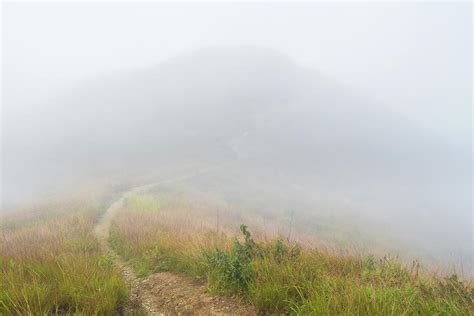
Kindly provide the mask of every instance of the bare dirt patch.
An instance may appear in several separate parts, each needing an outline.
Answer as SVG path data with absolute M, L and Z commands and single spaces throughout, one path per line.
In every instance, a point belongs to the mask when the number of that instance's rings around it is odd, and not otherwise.
M 140 290 L 143 291 L 141 297 L 146 301 L 160 308 L 160 311 L 166 314 L 220 315 L 256 315 L 255 311 L 249 306 L 238 299 L 234 297 L 221 297 L 207 293 L 205 282 L 181 276 L 167 272 L 162 272 L 153 274 L 146 278 L 140 280 Z M 151 308 L 144 307 L 148 310 Z

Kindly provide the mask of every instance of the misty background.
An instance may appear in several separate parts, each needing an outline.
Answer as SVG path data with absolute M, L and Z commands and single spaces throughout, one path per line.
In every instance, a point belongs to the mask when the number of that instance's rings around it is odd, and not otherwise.
M 294 209 L 303 222 L 319 224 L 315 217 L 324 215 L 356 225 L 379 236 L 389 234 L 401 242 L 414 242 L 429 255 L 472 265 L 472 5 L 468 3 L 447 4 L 397 3 L 204 4 L 127 3 L 115 4 L 36 4 L 2 3 L 2 210 L 8 210 L 28 201 L 39 200 L 90 179 L 121 174 L 145 174 L 169 164 L 187 166 L 195 162 L 206 166 L 227 165 L 207 178 L 188 185 L 220 195 L 226 199 L 256 212 Z

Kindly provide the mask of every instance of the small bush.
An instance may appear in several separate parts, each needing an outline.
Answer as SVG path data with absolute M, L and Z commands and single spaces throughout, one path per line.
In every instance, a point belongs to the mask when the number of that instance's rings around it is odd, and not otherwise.
M 210 275 L 211 275 L 210 280 L 214 283 L 214 287 L 219 290 L 241 292 L 247 292 L 248 288 L 248 284 L 252 277 L 251 261 L 256 257 L 263 255 L 263 249 L 253 241 L 251 234 L 248 230 L 246 225 L 242 224 L 240 229 L 245 238 L 244 242 L 240 243 L 236 238 L 234 241 L 233 246 L 230 251 L 226 251 L 216 248 L 211 252 L 204 252 L 211 270 Z

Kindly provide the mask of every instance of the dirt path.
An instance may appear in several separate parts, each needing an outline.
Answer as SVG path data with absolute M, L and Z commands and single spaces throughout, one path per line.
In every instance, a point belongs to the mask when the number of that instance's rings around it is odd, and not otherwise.
M 138 278 L 131 267 L 126 264 L 119 255 L 115 253 L 108 243 L 108 239 L 111 223 L 115 215 L 123 206 L 127 198 L 138 193 L 145 192 L 153 187 L 158 185 L 182 181 L 210 171 L 217 167 L 201 169 L 193 173 L 134 188 L 126 192 L 107 209 L 95 228 L 95 232 L 103 252 L 111 257 L 116 265 L 120 268 L 123 277 L 129 286 L 130 300 L 130 305 L 124 313 L 133 315 L 139 306 L 146 311 L 148 315 L 174 315 L 178 314 L 195 315 L 256 315 L 255 311 L 249 306 L 241 302 L 236 298 L 214 296 L 207 293 L 205 282 L 166 272 L 156 273 L 144 278 Z

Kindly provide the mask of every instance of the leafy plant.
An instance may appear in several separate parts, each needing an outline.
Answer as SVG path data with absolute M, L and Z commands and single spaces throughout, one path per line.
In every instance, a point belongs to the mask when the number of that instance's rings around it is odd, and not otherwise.
M 239 242 L 239 240 L 235 239 L 232 248 L 227 252 L 216 247 L 214 251 L 205 253 L 208 263 L 212 271 L 214 278 L 221 279 L 221 284 L 229 284 L 232 290 L 239 292 L 246 292 L 248 288 L 248 284 L 252 277 L 252 273 L 251 262 L 255 257 L 263 255 L 263 249 L 253 240 L 249 231 L 246 225 L 242 224 L 240 229 L 245 238 L 243 243 Z

